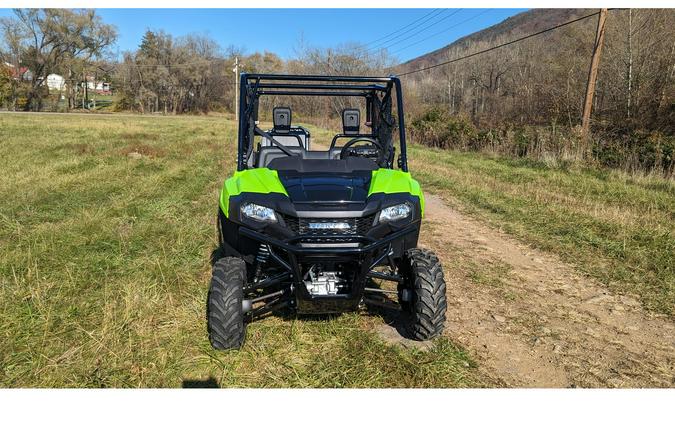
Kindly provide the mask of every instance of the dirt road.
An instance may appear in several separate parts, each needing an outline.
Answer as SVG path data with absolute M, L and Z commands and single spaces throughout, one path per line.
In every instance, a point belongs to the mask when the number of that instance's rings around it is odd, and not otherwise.
M 532 387 L 675 387 L 675 327 L 671 319 L 645 312 L 635 298 L 612 294 L 597 281 L 584 276 L 555 256 L 536 250 L 454 210 L 439 197 L 428 194 L 426 220 L 421 241 L 422 246 L 436 250 L 443 262 L 449 299 L 445 334 L 469 350 L 488 377 L 505 386 Z

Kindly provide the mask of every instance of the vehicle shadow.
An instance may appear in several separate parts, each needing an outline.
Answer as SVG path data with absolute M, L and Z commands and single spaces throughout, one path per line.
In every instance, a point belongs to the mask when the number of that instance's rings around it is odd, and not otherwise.
M 377 304 L 370 301 L 366 303 L 366 314 L 370 316 L 378 316 L 382 319 L 384 323 L 391 327 L 403 338 L 410 339 L 406 326 L 404 316 L 398 302 L 393 300 L 384 294 L 370 295 L 370 297 L 377 300 Z
M 380 317 L 386 325 L 390 326 L 400 336 L 405 339 L 411 340 L 405 321 L 405 318 L 399 305 L 398 301 L 392 299 L 385 294 L 381 293 L 372 293 L 368 296 L 370 300 L 365 303 L 365 308 L 361 310 L 368 316 L 375 317 Z M 315 321 L 324 321 L 338 316 L 340 314 L 298 314 L 294 311 L 287 308 L 283 308 L 266 315 L 261 316 L 253 320 L 263 319 L 271 315 L 287 320 L 292 320 L 297 319 Z M 376 283 L 369 283 L 368 287 L 379 287 Z
M 397 329 L 401 334 L 405 333 L 405 326 L 400 314 L 400 309 L 393 309 L 393 307 L 398 306 L 397 302 L 388 299 L 385 303 L 385 307 L 370 304 L 366 304 L 361 311 L 370 316 L 379 316 L 389 325 Z M 282 308 L 274 311 L 254 318 L 251 322 L 263 319 L 272 316 L 280 318 L 286 321 L 292 320 L 323 321 L 338 317 L 341 313 L 313 314 L 299 314 L 294 310 L 287 308 Z
M 182 381 L 182 388 L 220 388 L 220 386 L 215 378 L 211 377 L 204 380 L 196 380 L 186 379 Z

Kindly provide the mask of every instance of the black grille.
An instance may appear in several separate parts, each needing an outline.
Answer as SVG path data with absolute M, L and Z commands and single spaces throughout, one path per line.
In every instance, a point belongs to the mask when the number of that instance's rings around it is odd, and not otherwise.
M 284 220 L 288 228 L 299 235 L 326 236 L 364 236 L 372 227 L 374 216 L 361 217 L 355 218 L 300 218 L 288 216 L 284 216 Z M 350 228 L 343 229 L 321 228 L 310 228 L 310 223 L 347 223 Z

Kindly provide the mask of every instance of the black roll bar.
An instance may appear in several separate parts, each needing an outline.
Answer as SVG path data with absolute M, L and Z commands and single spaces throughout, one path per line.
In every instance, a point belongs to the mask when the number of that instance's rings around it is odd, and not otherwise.
M 397 164 L 402 171 L 408 172 L 405 127 L 401 83 L 398 77 L 348 76 L 310 75 L 254 74 L 243 73 L 240 75 L 238 150 L 237 170 L 242 172 L 246 167 L 246 155 L 243 150 L 245 137 L 251 136 L 249 130 L 251 124 L 255 125 L 247 111 L 249 107 L 254 109 L 260 96 L 286 95 L 309 96 L 349 96 L 370 98 L 377 93 L 384 93 L 385 98 L 391 96 L 392 84 L 395 91 L 398 116 L 398 127 L 400 147 Z M 319 84 L 314 82 L 324 82 Z
M 387 77 L 355 76 L 342 76 L 320 75 L 300 75 L 278 74 L 252 74 L 243 73 L 242 75 L 246 79 L 278 81 L 302 81 L 341 82 L 359 82 L 382 83 L 386 83 L 398 78 L 393 76 Z
M 393 79 L 396 91 L 397 104 L 397 108 L 399 116 L 398 122 L 399 124 L 399 130 L 400 152 L 399 161 L 398 163 L 400 167 L 404 172 L 408 172 L 407 159 L 406 137 L 405 128 L 403 106 L 403 101 L 401 85 L 400 79 L 396 78 L 391 78 Z
M 367 92 L 349 91 L 302 91 L 270 90 L 262 90 L 257 92 L 258 95 L 285 95 L 308 96 L 367 96 L 371 94 Z
M 348 90 L 354 90 L 365 89 L 373 91 L 386 91 L 386 87 L 381 85 L 357 85 L 349 84 L 351 85 L 343 84 L 295 84 L 273 83 L 260 83 L 258 88 L 264 89 L 269 88 L 292 89 L 334 89 L 339 90 L 343 89 Z

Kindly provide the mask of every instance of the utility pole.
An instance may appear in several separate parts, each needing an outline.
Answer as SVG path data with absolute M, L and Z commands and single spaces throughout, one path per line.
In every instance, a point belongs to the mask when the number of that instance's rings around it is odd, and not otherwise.
M 85 107 L 85 103 L 87 94 L 87 90 L 86 75 L 85 71 L 83 70 L 82 76 L 84 81 L 84 86 L 81 88 L 83 89 L 82 96 L 82 108 L 84 111 Z
M 93 104 L 93 108 L 96 109 L 96 103 L 97 85 L 97 71 L 95 71 L 94 74 L 94 78 L 93 83 L 94 89 Z
M 589 73 L 583 111 L 582 122 L 582 137 L 586 143 L 589 132 L 590 119 L 594 94 L 595 90 L 598 68 L 604 37 L 607 8 L 600 9 L 592 58 Z
M 234 112 L 236 121 L 238 122 L 239 115 L 238 112 L 238 97 L 239 69 L 239 65 L 238 56 L 236 56 L 233 71 L 235 74 L 234 92 L 235 102 Z

